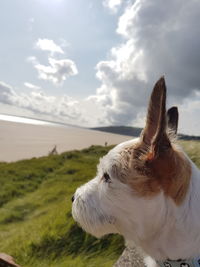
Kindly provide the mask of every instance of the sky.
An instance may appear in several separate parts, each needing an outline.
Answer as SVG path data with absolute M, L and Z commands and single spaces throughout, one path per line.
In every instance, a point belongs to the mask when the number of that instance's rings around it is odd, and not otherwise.
M 200 0 L 167 0 L 94 0 L 1 0 L 0 5 L 0 114 L 6 114 L 50 120 L 88 127 L 115 125 L 144 126 L 148 99 L 154 84 L 164 74 L 168 90 L 168 97 L 167 106 L 178 105 L 180 115 L 179 132 L 189 134 L 200 135 L 200 125 L 199 121 L 200 111 L 200 31 L 199 23 L 200 11 Z

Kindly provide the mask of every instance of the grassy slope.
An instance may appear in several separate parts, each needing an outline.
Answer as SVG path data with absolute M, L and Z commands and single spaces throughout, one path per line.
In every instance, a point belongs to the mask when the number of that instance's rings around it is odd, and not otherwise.
M 86 234 L 76 225 L 71 216 L 71 198 L 76 188 L 94 176 L 96 172 L 96 165 L 100 156 L 104 155 L 110 148 L 93 147 L 80 151 L 68 152 L 61 155 L 21 161 L 14 163 L 0 163 L 0 180 L 1 184 L 0 201 L 0 251 L 8 253 L 15 257 L 17 262 L 25 267 L 50 266 L 62 267 L 71 266 L 111 266 L 115 261 L 123 249 L 123 241 L 121 237 L 117 236 L 111 236 L 98 240 Z
M 85 266 L 89 267 L 96 266 L 100 267 L 103 266 L 107 267 L 113 264 L 123 250 L 123 242 L 122 238 L 116 235 L 111 235 L 100 240 L 98 240 L 84 233 L 74 222 L 71 216 L 71 197 L 77 187 L 85 182 L 95 175 L 99 157 L 103 156 L 111 148 L 96 147 L 92 147 L 81 151 L 67 152 L 57 156 L 52 156 L 16 162 L 17 163 L 0 163 L 0 180 L 1 184 L 0 201 L 0 251 L 5 252 L 14 256 L 19 264 L 25 267 L 38 266 L 47 267 L 62 267 Z M 180 141 L 192 159 L 200 167 L 200 142 L 188 141 Z

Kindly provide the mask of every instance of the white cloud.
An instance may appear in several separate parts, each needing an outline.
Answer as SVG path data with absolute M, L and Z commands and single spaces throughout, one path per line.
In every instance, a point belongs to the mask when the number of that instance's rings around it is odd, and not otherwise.
M 29 93 L 19 93 L 9 85 L 5 84 L 7 83 L 0 82 L 0 103 L 8 105 L 17 108 L 26 110 L 30 116 L 30 110 L 34 114 L 41 117 L 45 118 L 45 116 L 51 117 L 54 120 L 58 120 L 63 121 L 67 123 L 82 125 L 87 123 L 87 118 L 82 115 L 85 113 L 84 108 L 81 109 L 79 106 L 79 102 L 66 95 L 62 96 L 54 96 L 45 94 L 42 90 L 38 91 L 32 91 Z
M 2 102 L 6 104 L 12 104 L 13 100 L 15 97 L 15 93 L 11 86 L 1 81 L 0 82 L 0 102 Z
M 38 62 L 37 58 L 34 56 L 30 56 L 28 57 L 27 57 L 26 61 L 29 62 L 33 64 L 37 64 Z
M 24 85 L 28 88 L 32 89 L 33 90 L 38 90 L 41 88 L 39 86 L 33 85 L 33 84 L 28 82 L 24 82 Z
M 121 4 L 122 4 L 123 0 L 104 0 L 103 3 L 104 6 L 108 8 L 113 12 L 115 12 L 113 13 L 117 12 L 118 9 Z
M 49 64 L 48 66 L 44 65 L 41 64 L 37 62 L 34 63 L 34 67 L 38 72 L 38 77 L 41 79 L 49 81 L 56 85 L 59 85 L 63 83 L 63 81 L 65 81 L 67 77 L 77 75 L 78 73 L 78 71 L 76 65 L 72 60 L 68 59 L 60 59 L 60 60 L 50 57 L 48 58 Z
M 170 104 L 185 105 L 185 99 L 191 100 L 194 91 L 200 90 L 200 77 L 199 73 L 200 65 L 200 56 L 199 52 L 200 42 L 200 28 L 197 27 L 200 14 L 200 2 L 195 0 L 188 1 L 184 0 L 168 0 L 164 5 L 162 0 L 137 0 L 126 5 L 123 13 L 119 19 L 116 31 L 124 38 L 124 41 L 119 45 L 111 49 L 110 55 L 109 59 L 102 61 L 97 64 L 97 78 L 101 81 L 101 85 L 93 99 L 101 103 L 105 110 L 103 119 L 111 124 L 125 125 L 123 124 L 135 125 L 145 113 L 147 103 L 149 95 L 155 82 L 161 75 L 165 74 L 166 80 L 168 87 L 168 100 Z M 189 108 L 192 115 L 198 111 L 191 106 Z M 193 123 L 190 119 L 187 123 L 191 125 Z M 200 126 L 195 130 L 200 132 Z M 181 128 L 187 130 L 185 126 Z
M 48 56 L 48 59 L 49 65 L 44 65 L 40 63 L 38 59 L 34 56 L 29 56 L 26 61 L 32 63 L 35 69 L 37 70 L 38 74 L 38 78 L 44 80 L 49 81 L 56 85 L 62 85 L 62 84 L 68 77 L 73 76 L 78 74 L 78 70 L 76 66 L 75 62 L 70 59 L 58 59 L 55 57 L 55 53 L 65 54 L 61 47 L 65 47 L 69 45 L 64 39 L 60 39 L 61 45 L 62 46 L 58 46 L 53 40 L 45 39 L 39 39 L 36 43 L 36 47 L 44 51 L 49 51 L 51 55 L 52 56 Z
M 52 55 L 56 53 L 63 54 L 64 54 L 64 52 L 60 46 L 56 44 L 53 40 L 47 39 L 46 38 L 42 39 L 39 38 L 36 43 L 36 48 L 37 48 L 43 51 L 49 51 Z

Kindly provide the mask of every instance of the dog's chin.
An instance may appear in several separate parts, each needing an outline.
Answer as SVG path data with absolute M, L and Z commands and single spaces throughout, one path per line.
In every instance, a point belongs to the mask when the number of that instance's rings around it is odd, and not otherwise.
M 87 226 L 79 223 L 79 224 L 83 230 L 92 235 L 96 237 L 96 238 L 100 238 L 106 235 L 114 233 L 117 233 L 117 230 L 113 227 L 109 225 L 98 225 L 94 226 L 94 225 L 90 227 L 88 224 Z
M 77 209 L 77 205 L 73 205 L 72 210 L 72 215 L 74 219 L 81 227 L 84 230 L 88 233 L 98 238 L 99 238 L 105 235 L 113 233 L 118 233 L 118 232 L 115 226 L 116 220 L 113 216 L 106 215 L 94 213 L 95 212 L 90 212 L 90 216 L 87 215 L 89 214 L 85 211 L 87 210 Z

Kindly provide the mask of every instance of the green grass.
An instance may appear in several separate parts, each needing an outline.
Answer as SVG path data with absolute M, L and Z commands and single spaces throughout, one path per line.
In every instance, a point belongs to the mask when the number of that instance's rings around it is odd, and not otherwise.
M 111 147 L 92 146 L 92 147 L 79 151 L 66 152 L 60 155 L 51 156 L 28 160 L 20 161 L 13 163 L 0 163 L 0 180 L 1 184 L 0 199 L 0 251 L 7 253 L 15 257 L 16 261 L 23 267 L 81 267 L 86 266 L 111 267 L 121 253 L 124 247 L 122 237 L 115 235 L 110 235 L 101 239 L 97 239 L 85 233 L 77 225 L 72 218 L 71 213 L 71 197 L 77 187 L 94 177 L 96 170 L 96 166 L 100 157 L 107 153 Z M 186 151 L 197 165 L 200 166 L 200 142 L 196 141 L 180 141 Z
M 13 163 L 0 163 L 0 179 L 1 183 L 0 202 L 0 251 L 5 252 L 13 256 L 19 264 L 25 267 L 53 266 L 57 267 L 76 266 L 111 266 L 117 259 L 124 247 L 122 237 L 115 235 L 110 235 L 99 240 L 87 234 L 79 228 L 72 218 L 71 213 L 71 198 L 77 187 L 89 180 L 96 174 L 96 166 L 100 157 L 107 153 L 110 147 L 103 147 L 93 146 L 81 151 L 66 152 L 60 155 L 51 156 L 28 160 L 20 161 Z
M 181 144 L 184 149 L 184 150 L 189 156 L 196 165 L 200 168 L 200 141 L 180 141 L 179 143 Z

